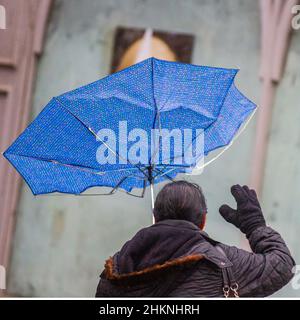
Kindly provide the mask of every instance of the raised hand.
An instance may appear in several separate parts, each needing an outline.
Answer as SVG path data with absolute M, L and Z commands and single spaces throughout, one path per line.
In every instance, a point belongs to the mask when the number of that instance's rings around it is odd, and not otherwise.
M 245 233 L 247 237 L 256 229 L 261 226 L 265 226 L 266 224 L 259 202 L 255 191 L 247 186 L 241 186 L 237 184 L 231 187 L 231 192 L 237 203 L 237 209 L 232 208 L 226 204 L 222 205 L 219 209 L 220 213 L 227 222 L 231 223 L 241 230 L 241 232 Z

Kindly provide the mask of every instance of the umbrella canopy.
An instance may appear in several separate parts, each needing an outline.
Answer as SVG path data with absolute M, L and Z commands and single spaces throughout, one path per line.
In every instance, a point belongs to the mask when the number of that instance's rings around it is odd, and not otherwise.
M 144 191 L 147 185 L 174 178 L 178 173 L 191 170 L 197 162 L 211 151 L 229 144 L 239 128 L 256 106 L 243 95 L 234 85 L 234 78 L 239 70 L 194 65 L 171 62 L 150 58 L 128 68 L 87 85 L 53 98 L 37 117 L 6 151 L 4 155 L 23 177 L 35 195 L 56 192 L 79 194 L 94 186 L 103 186 L 112 188 L 112 192 L 119 188 L 129 192 L 134 188 L 140 188 Z M 165 145 L 159 135 L 163 132 L 170 135 L 171 131 L 183 136 L 191 129 L 190 144 L 173 140 Z M 199 131 L 203 136 L 202 151 L 195 156 L 192 152 L 187 160 L 185 150 L 195 147 Z

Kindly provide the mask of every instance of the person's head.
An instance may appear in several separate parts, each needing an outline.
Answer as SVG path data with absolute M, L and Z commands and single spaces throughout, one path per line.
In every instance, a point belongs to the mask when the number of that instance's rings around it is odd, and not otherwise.
M 207 210 L 205 198 L 200 187 L 196 184 L 185 181 L 177 181 L 168 184 L 164 186 L 157 196 L 155 202 L 153 214 L 154 214 L 155 220 L 157 222 L 168 219 L 186 220 L 191 222 L 203 229 L 205 221 Z

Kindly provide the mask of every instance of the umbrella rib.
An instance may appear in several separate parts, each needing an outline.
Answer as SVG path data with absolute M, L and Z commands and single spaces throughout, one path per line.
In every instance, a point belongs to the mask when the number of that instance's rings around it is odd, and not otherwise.
M 161 177 L 165 175 L 168 179 L 174 182 L 174 179 L 168 175 L 168 173 L 173 171 L 177 169 L 175 168 L 169 169 L 169 170 L 165 172 L 159 169 L 157 169 L 157 167 L 153 170 L 157 172 L 156 173 L 158 172 L 158 174 L 157 174 L 152 178 L 155 179 L 158 177 Z
M 232 140 L 229 144 L 227 144 L 225 148 L 221 151 L 214 157 L 210 160 L 202 165 L 203 166 L 198 167 L 197 164 L 196 164 L 194 168 L 197 170 L 198 170 L 202 169 L 216 160 L 226 151 L 231 147 L 234 142 L 246 128 L 254 115 L 256 111 L 256 108 L 252 113 L 247 120 L 244 125 Z M 165 172 L 168 173 L 175 170 L 177 168 L 174 168 L 167 171 Z M 163 175 L 158 175 L 153 178 L 159 177 L 165 175 L 165 173 L 161 174 Z
M 125 192 L 127 194 L 131 196 L 140 198 L 144 198 L 144 196 L 146 188 L 146 180 L 148 179 L 143 179 L 144 182 L 143 185 L 142 193 L 140 195 L 136 195 L 130 192 L 126 191 Z M 124 191 L 120 189 L 118 189 L 119 192 L 123 192 L 124 193 Z
M 115 169 L 104 171 L 99 171 L 95 172 L 91 170 L 80 166 L 68 164 L 62 163 L 58 161 L 54 160 L 45 160 L 43 161 L 48 161 L 52 163 L 57 164 L 68 167 L 73 168 L 77 170 L 79 170 L 93 174 L 98 175 L 103 175 L 107 173 L 114 172 L 127 171 L 132 170 L 136 170 L 138 169 L 134 167 L 130 168 Z
M 163 105 L 159 108 L 158 109 L 157 103 L 155 98 L 154 79 L 154 75 L 153 77 L 154 71 L 154 67 L 153 63 L 154 63 L 152 60 L 152 85 L 153 97 L 156 114 L 154 120 L 154 122 L 152 128 L 155 129 L 156 118 L 158 119 L 159 131 L 161 137 L 162 128 L 161 127 L 160 112 L 166 105 L 172 95 L 173 92 L 171 91 Z M 159 142 L 157 147 L 151 155 L 150 161 L 150 165 L 153 164 L 152 161 L 156 154 L 159 149 Z M 155 165 L 154 163 L 153 168 Z
M 198 137 L 199 136 L 203 133 L 201 131 L 191 142 L 187 147 L 186 149 L 185 147 L 185 150 L 189 148 Z M 184 152 L 185 152 L 184 150 L 183 153 L 180 155 L 176 155 L 178 156 L 173 157 L 173 160 L 184 156 Z M 169 159 L 167 158 L 166 158 L 162 160 L 162 163 L 168 160 L 169 161 L 170 161 L 170 157 Z
M 156 180 L 154 179 L 161 177 L 166 176 L 167 179 L 173 182 L 175 182 L 175 181 L 172 177 L 167 174 L 168 173 L 171 171 L 175 170 L 176 169 L 171 169 L 166 172 L 158 171 L 162 174 L 158 174 L 152 179 Z M 157 172 L 156 169 L 155 171 Z
M 169 100 L 171 95 L 172 95 L 172 93 L 171 91 L 165 102 L 160 109 L 158 108 L 155 96 L 154 76 L 154 62 L 152 59 L 152 86 L 153 98 L 155 109 L 156 114 L 155 115 L 153 124 L 152 129 L 155 129 L 156 119 L 158 120 L 159 136 L 161 136 L 162 130 L 161 126 L 160 111 L 161 110 L 163 109 Z M 156 165 L 153 161 L 153 159 L 156 155 L 159 149 L 159 139 L 161 138 L 158 138 L 158 144 L 156 148 L 151 156 L 149 163 L 150 163 L 150 168 L 154 169 Z
M 100 141 L 112 152 L 114 153 L 114 155 L 122 159 L 127 161 L 130 164 L 134 166 L 145 175 L 146 178 L 149 178 L 145 172 L 136 164 L 131 163 L 129 159 L 124 159 L 121 155 L 120 157 L 119 153 L 114 150 L 97 135 L 93 130 L 93 129 L 86 124 L 77 116 L 70 111 L 59 99 L 55 97 L 54 99 L 61 105 L 63 109 L 64 109 L 76 119 L 87 129 Z
M 63 163 L 56 160 L 50 159 L 46 159 L 35 157 L 23 155 L 16 154 L 12 154 L 10 155 L 17 156 L 32 159 L 40 161 L 45 162 L 56 164 L 72 168 L 73 169 L 82 171 L 97 175 L 103 175 L 107 173 L 113 172 L 126 171 L 132 170 L 136 170 L 138 168 L 133 167 L 131 168 L 127 168 L 115 169 L 104 171 L 96 171 L 91 170 L 92 168 L 85 167 L 77 165 Z
M 117 187 L 114 187 L 110 192 L 106 193 L 81 194 L 77 194 L 76 196 L 99 196 L 106 195 L 104 196 L 111 195 L 115 194 L 116 191 L 124 193 L 134 197 L 143 198 L 144 198 L 144 196 L 146 188 L 146 180 L 148 179 L 143 179 L 144 183 L 143 184 L 143 189 L 141 194 L 140 195 L 136 195 L 128 191 L 124 191 L 121 189 L 120 188 L 121 183 L 124 182 L 125 179 L 121 179 L 123 180 L 118 182 Z M 131 175 L 133 176 L 127 176 L 126 178 L 130 177 L 134 177 L 136 176 Z M 141 178 L 137 176 L 135 177 L 137 178 Z
M 143 184 L 143 189 L 141 195 L 136 195 L 130 192 L 119 189 L 120 185 L 128 178 L 133 177 L 138 178 L 142 178 L 139 176 L 131 175 L 122 178 L 115 187 L 112 187 L 112 189 L 110 192 L 106 193 L 93 193 L 81 194 L 83 193 L 77 194 L 70 194 L 68 195 L 81 196 L 103 196 L 111 195 L 115 194 L 116 191 L 122 192 L 134 197 L 143 198 L 145 193 L 146 185 L 146 180 L 148 179 L 143 179 L 144 183 Z M 47 196 L 63 196 L 66 194 L 47 194 Z
M 153 159 L 156 155 L 159 149 L 159 139 L 158 137 L 158 142 L 157 146 L 154 151 L 153 154 L 151 154 L 150 164 L 153 165 L 153 169 L 155 166 L 155 162 L 154 164 Z M 159 136 L 161 136 L 161 126 L 160 117 L 160 113 L 157 108 L 157 110 L 156 113 L 158 121 L 159 129 Z M 153 130 L 155 125 L 156 120 L 155 120 L 153 126 Z
M 123 191 L 119 189 L 122 183 L 127 179 L 133 177 L 137 178 L 141 178 L 141 177 L 133 175 L 129 175 L 129 176 L 122 177 L 115 187 L 113 187 L 111 191 L 109 193 L 99 194 L 86 194 L 89 195 L 111 195 L 115 193 L 117 191 L 123 192 Z M 135 195 L 127 191 L 125 191 L 126 194 L 137 197 L 143 198 L 144 196 L 146 185 L 145 183 L 146 179 L 143 179 L 144 183 L 143 184 L 143 190 L 141 195 Z M 80 194 L 80 195 L 85 196 L 85 195 Z
M 162 106 L 162 107 L 159 108 L 157 107 L 155 97 L 154 99 L 156 107 L 157 116 L 159 127 L 159 132 L 161 137 L 162 128 L 161 127 L 160 113 L 162 109 L 163 110 L 172 95 L 172 92 L 169 93 L 168 97 Z M 151 162 L 154 156 L 155 157 L 157 152 L 159 148 L 159 143 L 157 147 L 151 156 Z M 181 155 L 182 156 L 177 156 L 172 159 L 175 159 L 183 156 Z M 153 130 L 155 125 L 156 120 L 156 118 L 153 125 Z M 198 136 L 191 142 L 190 146 L 193 142 Z M 153 92 L 154 90 L 154 83 L 153 85 Z M 166 160 L 165 158 L 162 162 Z M 168 160 L 170 160 L 169 158 Z
M 198 167 L 196 163 L 195 169 L 198 170 L 204 169 L 205 167 L 219 158 L 223 153 L 229 149 L 238 138 L 243 132 L 246 128 L 250 122 L 257 110 L 256 108 L 250 115 L 246 121 L 243 125 L 239 130 L 228 144 L 223 145 L 224 149 L 221 151 L 214 157 L 207 162 L 202 165 L 203 166 Z

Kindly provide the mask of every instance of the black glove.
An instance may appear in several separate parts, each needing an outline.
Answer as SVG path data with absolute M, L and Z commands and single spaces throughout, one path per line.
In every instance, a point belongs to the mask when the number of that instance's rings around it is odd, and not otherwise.
M 255 229 L 261 226 L 265 226 L 266 224 L 255 190 L 250 189 L 246 186 L 235 185 L 231 187 L 231 192 L 235 199 L 237 203 L 237 209 L 235 210 L 227 205 L 222 205 L 219 209 L 220 213 L 227 222 L 231 223 L 241 230 L 241 232 L 245 233 L 248 238 Z

